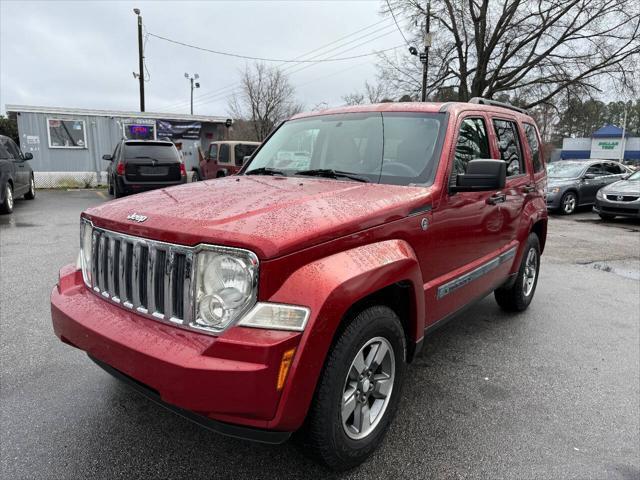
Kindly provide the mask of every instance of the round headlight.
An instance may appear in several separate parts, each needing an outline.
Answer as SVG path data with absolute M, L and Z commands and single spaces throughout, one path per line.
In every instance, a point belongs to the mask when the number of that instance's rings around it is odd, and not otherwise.
M 257 260 L 252 253 L 240 250 L 230 253 L 218 251 L 211 249 L 198 253 L 197 266 L 198 273 L 196 277 L 196 312 L 194 326 L 205 330 L 222 331 L 230 325 L 253 305 L 256 296 Z
M 217 292 L 226 288 L 234 288 L 243 294 L 247 294 L 251 289 L 251 275 L 247 266 L 240 258 L 233 257 L 229 255 L 218 255 L 211 261 L 207 265 L 203 273 L 203 286 L 205 293 L 210 293 Z

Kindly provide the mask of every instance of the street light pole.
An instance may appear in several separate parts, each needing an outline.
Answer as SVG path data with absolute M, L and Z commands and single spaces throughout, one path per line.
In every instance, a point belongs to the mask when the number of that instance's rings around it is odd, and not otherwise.
M 428 0 L 427 5 L 426 15 L 425 36 L 425 42 L 424 53 L 420 55 L 420 59 L 423 64 L 422 86 L 421 99 L 422 103 L 426 101 L 427 78 L 428 68 L 428 62 L 429 50 L 431 42 L 430 27 L 430 0 Z
M 190 80 L 190 112 L 192 116 L 193 114 L 193 94 L 194 88 L 200 88 L 200 83 L 198 82 L 193 83 L 195 82 L 193 81 L 199 79 L 199 75 L 196 73 L 192 75 L 185 73 L 184 75 L 186 79 Z
M 140 99 L 140 111 L 143 112 L 145 111 L 144 84 L 144 76 L 143 72 L 144 68 L 144 64 L 142 30 L 142 18 L 140 14 L 140 10 L 138 8 L 134 8 L 134 12 L 137 16 L 138 40 L 139 66 L 139 70 L 138 77 L 139 81 Z

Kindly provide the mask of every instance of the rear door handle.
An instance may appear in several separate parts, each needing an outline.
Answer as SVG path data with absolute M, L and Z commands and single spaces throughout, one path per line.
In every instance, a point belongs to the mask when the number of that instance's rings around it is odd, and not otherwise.
M 497 193 L 487 198 L 487 203 L 493 205 L 500 203 L 502 203 L 506 201 L 506 194 L 502 193 Z

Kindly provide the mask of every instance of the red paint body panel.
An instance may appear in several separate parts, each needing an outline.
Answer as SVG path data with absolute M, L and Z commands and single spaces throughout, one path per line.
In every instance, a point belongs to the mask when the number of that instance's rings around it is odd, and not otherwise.
M 411 294 L 410 318 L 406 319 L 408 341 L 418 343 L 426 329 L 502 285 L 518 268 L 526 239 L 533 230 L 546 233 L 545 172 L 533 172 L 531 152 L 524 142 L 523 121 L 534 124 L 530 117 L 504 108 L 473 104 L 390 103 L 328 110 L 319 115 L 347 112 L 446 112 L 448 124 L 434 181 L 431 186 L 399 186 L 310 178 L 239 176 L 158 190 L 101 205 L 83 212 L 97 226 L 122 233 L 189 246 L 205 243 L 251 249 L 260 259 L 258 301 L 304 305 L 312 311 L 305 331 L 300 333 L 233 327 L 216 337 L 183 330 L 145 318 L 105 301 L 85 288 L 80 274 L 72 266 L 63 268 L 58 287 L 51 296 L 54 330 L 59 337 L 159 392 L 164 401 L 226 422 L 290 432 L 303 425 L 324 361 L 345 313 L 354 303 L 386 287 L 402 282 Z M 486 202 L 495 192 L 450 193 L 448 188 L 460 123 L 467 117 L 482 118 L 489 127 L 494 118 L 517 122 L 527 173 L 507 178 L 504 203 L 493 205 Z M 478 279 L 439 297 L 439 288 L 501 256 L 506 259 Z M 296 352 L 282 393 L 274 390 L 282 353 L 295 346 Z M 493 128 L 488 128 L 491 155 L 496 159 L 499 153 Z M 127 222 L 126 217 L 133 212 L 149 217 L 144 223 Z

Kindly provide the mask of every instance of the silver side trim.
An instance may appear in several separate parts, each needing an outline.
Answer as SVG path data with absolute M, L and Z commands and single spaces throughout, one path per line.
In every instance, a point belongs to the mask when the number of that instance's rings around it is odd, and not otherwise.
M 437 298 L 440 299 L 460 288 L 470 283 L 488 273 L 507 261 L 515 257 L 517 247 L 514 246 L 505 252 L 499 255 L 469 272 L 457 277 L 450 281 L 438 287 L 437 294 Z

